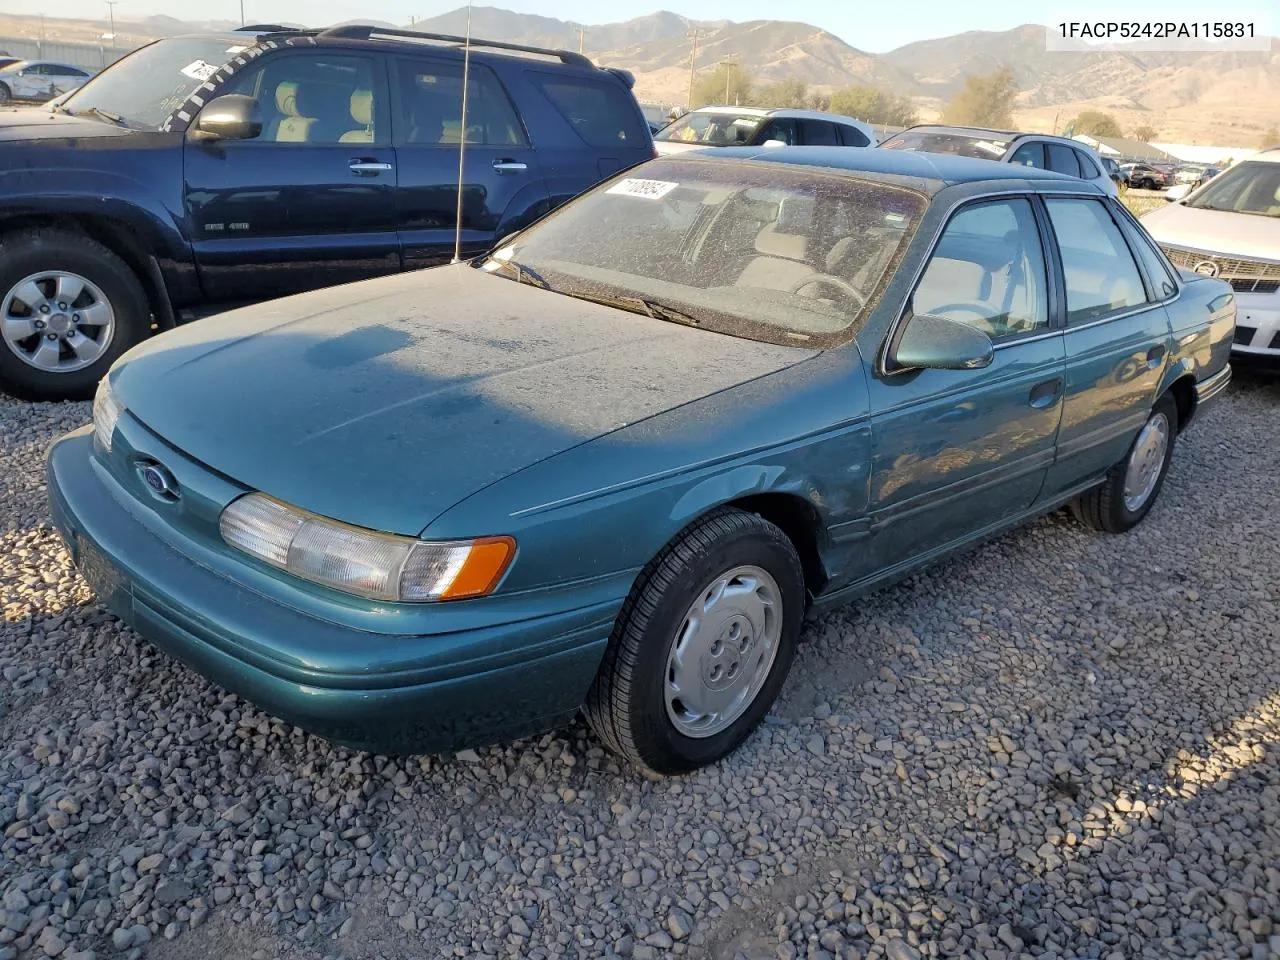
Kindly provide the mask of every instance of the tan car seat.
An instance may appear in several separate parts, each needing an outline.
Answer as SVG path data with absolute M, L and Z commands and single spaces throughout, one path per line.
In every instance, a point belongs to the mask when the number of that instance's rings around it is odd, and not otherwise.
M 350 116 L 359 127 L 342 134 L 339 138 L 339 142 L 362 143 L 370 143 L 374 141 L 373 114 L 373 96 L 370 90 L 356 90 L 350 96 Z
M 799 281 L 818 272 L 806 260 L 809 236 L 803 231 L 807 220 L 803 207 L 789 196 L 780 202 L 777 220 L 764 226 L 755 239 L 754 248 L 758 255 L 751 260 L 736 281 L 735 286 L 761 288 L 786 291 Z
M 315 122 L 315 118 L 304 117 L 300 115 L 297 102 L 299 83 L 292 81 L 286 81 L 277 85 L 275 93 L 276 106 L 283 116 L 278 125 L 275 138 L 277 142 L 308 142 L 311 128 Z

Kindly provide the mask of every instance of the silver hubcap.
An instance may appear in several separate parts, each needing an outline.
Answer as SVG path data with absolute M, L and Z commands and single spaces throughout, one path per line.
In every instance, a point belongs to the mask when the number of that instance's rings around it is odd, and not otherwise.
M 675 635 L 668 658 L 665 687 L 665 700 L 669 719 L 681 734 L 695 738 L 710 737 L 728 728 L 751 706 L 768 677 L 778 651 L 783 622 L 780 591 L 774 579 L 763 569 L 745 565 L 722 574 L 704 588 L 689 609 Z
M 1169 439 L 1169 423 L 1164 413 L 1158 413 L 1148 421 L 1135 442 L 1128 461 L 1124 486 L 1124 500 L 1126 508 L 1131 512 L 1135 512 L 1143 506 L 1153 493 L 1162 471 Z
M 7 347 L 27 364 L 47 372 L 64 373 L 82 369 L 99 359 L 110 344 L 115 328 L 114 314 L 108 301 L 98 286 L 78 275 L 60 271 L 48 271 L 28 276 L 13 286 L 0 304 L 0 332 Z

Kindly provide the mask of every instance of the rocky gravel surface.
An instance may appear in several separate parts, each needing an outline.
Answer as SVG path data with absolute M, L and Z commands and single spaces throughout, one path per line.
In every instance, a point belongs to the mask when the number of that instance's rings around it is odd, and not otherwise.
M 0 405 L 0 959 L 427 957 L 1025 957 L 1280 957 L 1280 696 L 1277 382 L 1245 378 L 1180 441 L 1168 485 L 1147 523 L 1125 538 L 1094 535 L 1060 513 L 809 625 L 788 689 L 763 730 L 725 764 L 685 778 L 650 782 L 619 766 L 578 726 L 552 736 L 440 758 L 391 759 L 348 752 L 284 725 L 164 657 L 95 604 L 46 519 L 42 458 L 49 439 L 88 418 L 88 405 Z

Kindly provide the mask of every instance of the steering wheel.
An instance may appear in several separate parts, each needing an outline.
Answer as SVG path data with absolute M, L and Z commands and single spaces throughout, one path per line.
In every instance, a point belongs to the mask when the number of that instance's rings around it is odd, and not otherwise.
M 832 287 L 844 293 L 854 300 L 859 307 L 864 307 L 868 299 L 857 289 L 841 278 L 828 274 L 813 274 L 800 279 L 787 290 L 788 294 L 795 294 L 806 287 L 817 284 L 824 284 Z

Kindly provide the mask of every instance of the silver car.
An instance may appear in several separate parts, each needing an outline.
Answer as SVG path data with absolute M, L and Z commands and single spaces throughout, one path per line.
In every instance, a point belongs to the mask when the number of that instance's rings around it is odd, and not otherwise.
M 14 63 L 0 70 L 0 103 L 12 101 L 28 101 L 42 103 L 76 89 L 85 83 L 92 75 L 82 68 L 62 63 L 26 60 Z

